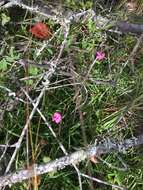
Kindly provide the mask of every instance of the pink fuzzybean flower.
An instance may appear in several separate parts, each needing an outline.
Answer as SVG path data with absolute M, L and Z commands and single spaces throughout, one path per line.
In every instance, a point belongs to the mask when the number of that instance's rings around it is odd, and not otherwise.
M 52 116 L 52 121 L 56 123 L 57 124 L 58 124 L 62 121 L 62 117 L 61 113 L 57 112 L 55 112 Z
M 100 61 L 104 59 L 105 57 L 105 53 L 101 51 L 97 51 L 96 54 L 96 60 Z

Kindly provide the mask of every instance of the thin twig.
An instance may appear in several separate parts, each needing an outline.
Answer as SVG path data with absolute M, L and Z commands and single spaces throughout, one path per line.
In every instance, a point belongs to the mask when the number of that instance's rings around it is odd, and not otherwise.
M 41 48 L 37 50 L 36 54 L 37 58 L 40 54 L 41 56 L 42 51 L 46 48 L 49 43 L 50 42 L 51 42 L 56 35 L 60 32 L 61 28 L 61 26 L 52 36 L 49 40 L 43 42 L 43 44 Z
M 141 34 L 137 41 L 137 42 L 134 47 L 132 51 L 129 56 L 128 60 L 124 63 L 121 69 L 120 74 L 122 73 L 124 69 L 129 63 L 131 60 L 131 64 L 132 68 L 131 68 L 134 73 L 134 57 L 135 57 L 138 50 L 140 46 L 143 41 L 143 34 Z
M 8 93 L 8 96 L 13 98 L 18 101 L 25 103 L 26 102 L 22 99 L 16 96 L 16 93 L 11 90 L 8 88 L 4 86 L 1 86 L 0 84 L 0 88 L 4 90 Z
M 64 154 L 65 154 L 67 157 L 68 153 L 63 145 L 59 140 L 57 137 L 56 133 L 54 131 L 51 126 L 47 121 L 45 117 L 39 109 L 37 107 L 37 111 L 45 123 L 49 129 L 53 136 L 56 140 Z M 79 182 L 80 190 L 82 190 L 82 187 L 81 178 L 79 174 L 80 173 L 79 170 L 75 164 L 73 162 L 72 166 L 73 165 L 78 175 Z M 32 103 L 33 107 L 35 106 L 34 102 L 32 100 L 25 90 L 23 89 L 22 89 L 25 94 L 31 103 Z
M 112 188 L 116 188 L 121 190 L 125 190 L 126 189 L 120 186 L 109 183 L 94 177 L 89 176 L 85 174 L 81 173 L 81 176 L 85 177 L 89 179 L 97 182 L 105 185 L 111 186 Z
M 128 168 L 125 166 L 121 168 L 122 167 L 112 166 L 114 165 L 110 163 L 105 160 L 104 160 L 100 157 L 97 158 L 101 161 L 102 161 L 103 164 L 105 164 L 110 168 L 115 169 L 119 171 L 127 171 Z
M 135 57 L 137 52 L 143 41 L 143 32 L 138 39 L 137 42 L 134 47 L 129 57 L 130 62 L 131 60 L 132 71 L 134 71 L 134 57 Z
M 3 10 L 5 7 L 5 9 L 10 7 L 17 6 L 22 7 L 20 8 L 25 9 L 29 11 L 30 12 L 35 13 L 42 16 L 53 20 L 58 23 L 62 22 L 60 21 L 62 20 L 55 15 L 53 15 L 43 12 L 45 11 L 41 11 L 39 7 L 37 6 L 32 7 L 25 4 L 18 0 L 12 0 L 6 4 L 2 6 Z
M 33 116 L 34 115 L 39 104 L 41 99 L 42 98 L 45 91 L 45 86 L 41 91 L 40 95 L 39 95 L 35 104 L 32 111 L 31 112 L 31 113 L 28 120 L 27 121 L 23 129 L 19 139 L 18 140 L 17 144 L 16 142 L 16 147 L 10 160 L 6 169 L 5 173 L 7 173 L 10 169 L 11 166 L 15 159 L 17 153 L 21 145 L 22 141 L 24 137 L 30 122 L 32 120 Z

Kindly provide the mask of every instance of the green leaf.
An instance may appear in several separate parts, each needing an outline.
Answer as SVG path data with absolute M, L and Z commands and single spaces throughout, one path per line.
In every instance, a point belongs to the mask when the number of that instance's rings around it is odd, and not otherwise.
M 8 61 L 7 63 L 6 59 L 2 59 L 0 62 L 0 70 L 2 71 L 6 71 L 8 67 Z
M 10 17 L 3 13 L 1 15 L 2 23 L 1 21 L 2 25 L 3 26 L 10 21 Z
M 53 52 L 52 49 L 48 48 L 47 50 L 51 56 L 52 54 L 53 56 Z
M 38 70 L 37 67 L 33 66 L 30 65 L 29 70 L 29 74 L 33 76 L 34 76 L 38 74 Z
M 12 63 L 10 62 L 14 62 L 14 61 L 19 59 L 20 58 L 20 54 L 17 53 L 14 49 L 14 47 L 11 47 L 9 52 L 8 56 L 5 56 L 6 61 Z
M 25 81 L 26 85 L 32 85 L 33 84 L 33 80 L 29 79 L 31 80 L 27 80 Z
M 43 158 L 43 162 L 46 163 L 50 162 L 51 160 L 51 158 L 47 156 L 44 156 Z
M 90 32 L 94 32 L 95 30 L 95 24 L 93 20 L 91 19 L 93 18 L 89 18 L 87 26 L 89 31 Z

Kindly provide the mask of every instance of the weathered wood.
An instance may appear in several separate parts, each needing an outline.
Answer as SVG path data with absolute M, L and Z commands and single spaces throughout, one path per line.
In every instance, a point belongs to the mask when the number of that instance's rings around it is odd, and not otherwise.
M 44 17 L 47 18 L 55 20 L 55 22 L 62 22 L 62 19 L 65 18 L 68 20 L 70 18 L 72 18 L 74 21 L 74 17 L 71 16 L 75 14 L 70 11 L 72 10 L 67 10 L 63 7 L 58 5 L 58 2 L 57 5 L 59 6 L 54 6 L 51 4 L 47 4 L 49 5 L 44 4 L 44 1 L 36 1 L 32 6 L 32 7 L 28 5 L 30 3 L 25 3 L 28 1 L 22 0 L 13 0 L 9 1 L 6 2 L 9 2 L 5 4 L 2 8 L 11 8 L 16 6 L 22 9 L 26 9 L 26 10 L 36 14 L 39 14 Z M 130 33 L 128 32 L 139 34 L 143 33 L 143 26 L 142 22 L 141 24 L 130 23 L 125 21 L 120 21 L 116 22 L 116 21 L 109 20 L 106 18 L 99 16 L 95 17 L 97 18 L 98 25 L 102 30 L 102 26 L 106 31 L 106 24 L 108 29 L 109 22 L 112 29 L 112 27 L 117 27 L 119 31 L 123 32 L 124 33 Z
M 55 172 L 64 168 L 67 166 L 74 164 L 80 163 L 80 162 L 93 156 L 97 156 L 103 154 L 105 154 L 113 152 L 123 152 L 127 150 L 129 148 L 138 146 L 143 144 L 143 135 L 142 135 L 135 138 L 135 137 L 118 142 L 115 140 L 113 140 L 107 139 L 102 142 L 97 143 L 99 144 L 94 144 L 86 148 L 80 149 L 80 150 L 68 155 L 47 163 L 48 164 L 35 165 L 29 170 L 21 170 L 14 173 L 9 174 L 5 176 L 0 177 L 0 188 L 4 187 L 2 186 L 11 185 L 17 183 L 35 176 L 36 175 L 40 175 L 51 172 Z
M 117 22 L 116 26 L 117 26 L 120 31 L 126 33 L 128 32 L 140 34 L 143 33 L 143 24 L 136 24 L 130 23 L 123 21 L 121 22 Z

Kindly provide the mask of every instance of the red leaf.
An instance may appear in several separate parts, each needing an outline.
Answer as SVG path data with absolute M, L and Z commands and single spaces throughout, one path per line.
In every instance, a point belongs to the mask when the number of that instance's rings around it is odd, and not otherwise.
M 30 32 L 36 37 L 42 39 L 46 39 L 50 37 L 51 35 L 51 33 L 49 27 L 45 24 L 41 22 L 36 23 L 33 27 L 30 28 L 29 32 Z

